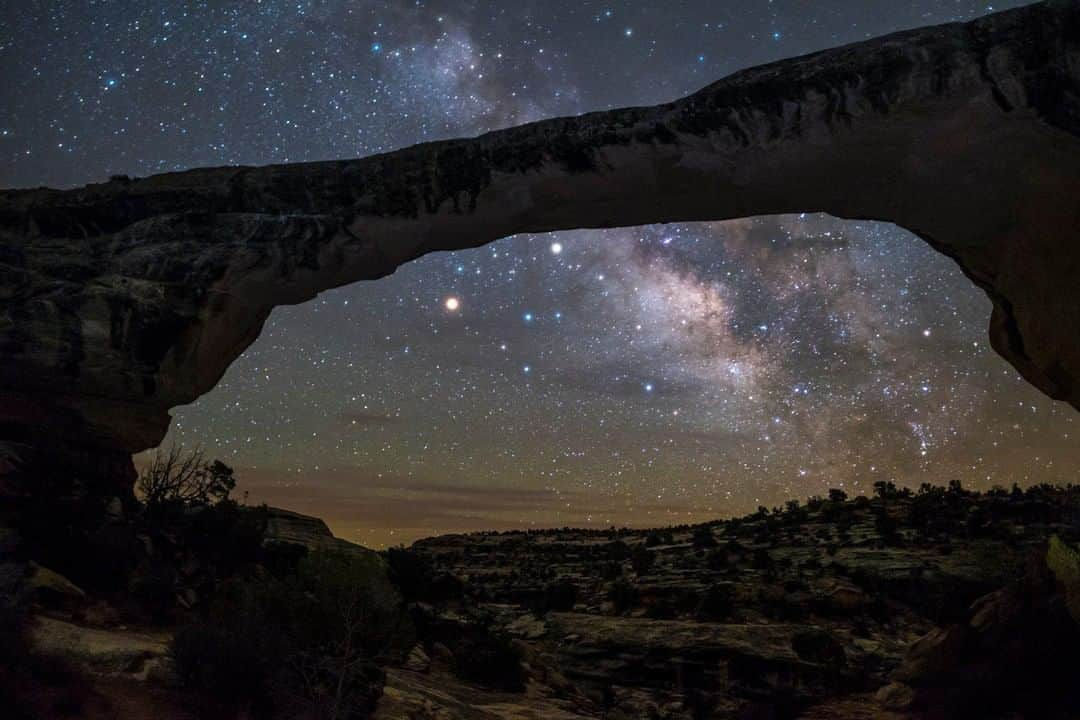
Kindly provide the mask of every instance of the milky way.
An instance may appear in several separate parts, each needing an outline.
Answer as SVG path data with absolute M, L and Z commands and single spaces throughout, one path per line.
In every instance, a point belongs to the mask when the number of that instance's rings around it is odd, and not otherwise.
M 305 305 L 275 310 L 263 334 L 208 396 L 178 411 L 168 442 L 197 443 L 235 467 L 250 497 L 325 516 L 342 536 L 379 546 L 438 532 L 519 526 L 657 524 L 702 520 L 844 487 L 857 494 L 881 479 L 911 485 L 960 479 L 970 486 L 1078 480 L 1080 453 L 1075 411 L 1038 394 L 987 346 L 989 303 L 948 260 L 896 226 L 808 215 L 514 237 L 477 249 L 422 258 L 383 280 L 334 290 Z M 1012 6 L 959 1 L 759 2 L 719 3 L 455 2 L 21 3 L 4 8 L 0 52 L 6 81 L 0 91 L 0 181 L 4 186 L 75 185 L 119 173 L 140 175 L 201 165 L 252 164 L 360 156 L 434 139 L 473 134 L 549 116 L 672 100 L 738 69 L 910 27 L 957 20 Z

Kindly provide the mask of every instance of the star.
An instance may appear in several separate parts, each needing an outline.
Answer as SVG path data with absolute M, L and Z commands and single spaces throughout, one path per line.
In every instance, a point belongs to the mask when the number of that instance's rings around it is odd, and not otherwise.
M 469 250 L 423 256 L 384 278 L 340 287 L 301 305 L 276 308 L 258 338 L 208 395 L 177 409 L 167 441 L 196 446 L 236 467 L 241 482 L 305 490 L 315 513 L 339 518 L 338 532 L 365 525 L 363 542 L 407 542 L 436 532 L 509 526 L 620 525 L 708 520 L 823 492 L 825 482 L 861 489 L 884 477 L 913 486 L 955 476 L 979 485 L 1073 481 L 1080 475 L 1079 415 L 1030 389 L 986 343 L 986 298 L 922 240 L 891 224 L 840 220 L 793 208 L 797 215 L 729 221 L 523 234 Z M 42 10 L 43 3 L 12 3 L 2 49 L 13 59 L 4 80 L 20 94 L 0 123 L 0 187 L 75 186 L 120 174 L 135 176 L 206 166 L 249 166 L 351 158 L 629 104 L 668 102 L 746 67 L 934 22 L 965 20 L 988 11 L 975 0 L 766 3 L 736 14 L 709 0 L 665 4 L 636 0 L 583 13 L 577 0 L 547 0 L 541 17 L 516 23 L 496 1 L 432 3 L 232 3 L 228 14 L 193 13 L 174 0 L 86 4 L 78 13 Z M 492 513 L 439 511 L 438 529 L 387 515 L 406 491 L 410 513 L 421 518 L 440 496 L 405 490 L 409 483 L 426 488 L 471 485 L 479 492 L 545 489 L 574 499 L 574 507 L 542 501 Z M 332 501 L 347 489 L 379 513 L 349 518 Z M 445 157 L 436 194 L 453 190 L 462 158 Z M 374 478 L 396 487 L 365 495 Z

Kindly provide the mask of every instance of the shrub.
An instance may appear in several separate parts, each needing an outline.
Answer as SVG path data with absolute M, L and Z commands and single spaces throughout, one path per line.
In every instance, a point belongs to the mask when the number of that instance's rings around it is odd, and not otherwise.
M 206 460 L 200 447 L 187 452 L 175 444 L 167 451 L 158 450 L 149 464 L 138 478 L 136 485 L 137 492 L 147 507 L 153 509 L 176 505 L 183 506 L 210 505 L 228 498 L 235 485 L 232 468 L 217 460 L 210 462 Z
M 717 542 L 710 526 L 699 526 L 693 530 L 692 539 L 692 544 L 694 549 L 707 549 L 717 547 Z
M 636 574 L 641 575 L 647 574 L 653 567 L 655 559 L 655 555 L 643 545 L 638 545 L 634 547 L 631 556 L 631 564 L 633 569 Z
M 561 612 L 567 612 L 572 610 L 577 600 L 577 586 L 568 580 L 559 580 L 546 586 L 535 610 L 540 614 L 550 611 Z
M 170 648 L 181 683 L 228 711 L 264 715 L 291 706 L 290 713 L 338 718 L 357 717 L 369 710 L 381 691 L 382 677 L 374 663 L 401 635 L 400 598 L 389 583 L 382 560 L 376 555 L 320 551 L 301 559 L 294 575 L 280 580 L 264 572 L 223 584 L 205 620 L 180 629 Z
M 436 604 L 442 605 L 463 599 L 465 591 L 465 582 L 461 579 L 449 572 L 444 571 L 435 575 L 422 597 L 424 601 Z
M 619 578 L 613 582 L 608 591 L 608 598 L 613 604 L 616 613 L 622 614 L 634 607 L 639 603 L 640 597 L 638 590 L 631 582 L 624 578 Z
M 257 716 L 266 713 L 273 706 L 272 691 L 287 674 L 282 655 L 288 652 L 289 638 L 274 624 L 262 625 L 259 621 L 264 619 L 259 613 L 247 619 L 237 618 L 228 624 L 215 623 L 193 624 L 180 629 L 171 642 L 170 651 L 180 682 L 187 688 L 199 691 L 205 697 L 231 711 L 247 711 Z
M 874 513 L 875 528 L 879 536 L 880 542 L 886 545 L 893 545 L 898 544 L 901 539 L 898 528 L 898 524 L 895 518 L 884 508 L 880 508 Z
M 506 639 L 496 637 L 482 631 L 470 636 L 462 639 L 455 651 L 455 670 L 462 679 L 507 692 L 522 692 L 525 688 L 526 675 L 521 663 L 521 652 Z
M 673 619 L 677 617 L 677 611 L 674 600 L 661 600 L 647 606 L 645 616 L 650 619 L 663 620 Z
M 216 504 L 191 510 L 176 518 L 170 527 L 182 538 L 184 546 L 204 565 L 214 570 L 219 578 L 231 576 L 253 563 L 262 561 L 266 554 L 263 545 L 267 522 L 266 506 L 254 508 L 244 507 L 229 499 L 224 499 Z M 286 575 L 293 568 L 285 567 Z
M 176 594 L 174 573 L 171 568 L 163 563 L 155 563 L 131 582 L 131 591 L 141 608 L 148 613 L 152 621 L 161 623 L 170 620 L 176 605 Z
M 618 539 L 608 543 L 605 547 L 605 552 L 609 560 L 616 562 L 621 562 L 631 557 L 631 548 L 623 541 Z
M 394 637 L 400 612 L 400 597 L 389 581 L 386 567 L 380 557 L 373 553 L 356 554 L 348 552 L 319 551 L 310 554 L 299 563 L 297 575 L 300 587 L 308 600 L 308 612 L 301 622 L 302 637 L 327 647 L 336 646 L 340 652 L 365 652 L 372 656 L 378 655 L 389 646 Z
M 766 549 L 762 548 L 756 548 L 753 553 L 750 564 L 752 568 L 759 570 L 768 570 L 774 567 L 774 562 L 772 557 Z
M 710 586 L 702 597 L 697 609 L 697 615 L 700 619 L 711 620 L 720 620 L 727 619 L 734 610 L 734 587 L 729 584 L 715 584 Z
M 385 671 L 368 658 L 360 662 L 343 664 L 330 657 L 316 653 L 300 653 L 294 658 L 293 668 L 302 681 L 304 692 L 301 698 L 294 699 L 291 708 L 287 708 L 284 717 L 293 717 L 298 713 L 311 717 L 348 720 L 360 720 L 370 717 L 382 692 L 382 688 L 385 683 Z
M 599 571 L 601 579 L 607 581 L 617 580 L 622 574 L 622 567 L 620 563 L 612 562 L 605 562 L 600 565 Z
M 727 569 L 729 564 L 729 559 L 727 550 L 722 548 L 717 548 L 710 551 L 706 556 L 706 565 L 712 571 L 718 572 Z
M 898 495 L 898 487 L 891 481 L 877 481 L 873 483 L 874 493 L 879 499 L 886 500 L 894 498 Z

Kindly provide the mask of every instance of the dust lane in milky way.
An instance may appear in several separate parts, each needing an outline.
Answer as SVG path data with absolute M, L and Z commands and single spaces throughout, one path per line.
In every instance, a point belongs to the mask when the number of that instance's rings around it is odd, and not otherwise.
M 913 485 L 959 478 L 972 486 L 1078 480 L 1080 459 L 1075 412 L 1030 388 L 985 343 L 989 304 L 947 260 L 896 227 L 809 215 L 511 238 L 479 249 L 425 257 L 381 281 L 337 289 L 306 305 L 276 310 L 264 333 L 208 396 L 179 411 L 168 441 L 196 444 L 233 465 L 252 497 L 324 516 L 341 536 L 378 546 L 448 531 L 540 525 L 668 524 L 737 513 L 842 486 L 856 493 L 883 479 Z M 10 10 L 0 46 L 8 81 L 0 91 L 1 184 L 72 186 L 119 172 L 136 175 L 202 165 L 255 164 L 359 156 L 434 139 L 472 134 L 554 115 L 674 99 L 740 68 L 919 25 L 969 19 L 992 9 L 977 2 L 790 2 L 580 3 L 295 2 L 31 5 Z

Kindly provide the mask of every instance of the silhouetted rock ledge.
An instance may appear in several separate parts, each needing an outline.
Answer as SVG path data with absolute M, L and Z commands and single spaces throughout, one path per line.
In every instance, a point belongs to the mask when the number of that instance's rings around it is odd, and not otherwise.
M 228 365 L 255 339 L 273 306 L 306 301 L 327 288 L 383 276 L 427 252 L 473 247 L 516 233 L 820 211 L 839 217 L 886 220 L 907 228 L 953 259 L 994 302 L 989 334 L 994 348 L 1044 393 L 1080 406 L 1080 2 L 1040 3 L 972 21 L 916 30 L 742 71 L 671 104 L 614 110 L 533 123 L 468 139 L 430 143 L 361 159 L 273 166 L 205 168 L 138 179 L 121 178 L 72 190 L 41 189 L 0 191 L 0 439 L 24 447 L 4 452 L 23 458 L 47 436 L 52 454 L 88 448 L 118 457 L 158 444 L 168 427 L 170 407 L 191 402 L 214 386 Z

